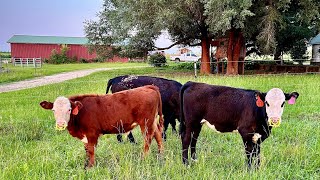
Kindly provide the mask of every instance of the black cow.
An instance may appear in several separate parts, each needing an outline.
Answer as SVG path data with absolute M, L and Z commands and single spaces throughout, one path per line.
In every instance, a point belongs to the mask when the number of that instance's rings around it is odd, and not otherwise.
M 248 166 L 250 169 L 254 159 L 258 168 L 260 161 L 260 145 L 270 134 L 273 126 L 279 126 L 281 121 L 285 100 L 289 100 L 288 104 L 294 104 L 299 95 L 296 91 L 290 94 L 283 93 L 282 89 L 274 88 L 266 93 L 260 93 L 260 91 L 240 89 L 230 87 L 209 85 L 202 83 L 188 82 L 181 88 L 180 95 L 181 106 L 180 115 L 180 131 L 182 143 L 182 157 L 183 163 L 188 164 L 188 150 L 191 145 L 191 158 L 196 160 L 196 143 L 203 124 L 205 124 L 211 128 L 221 132 L 229 132 L 238 131 L 242 137 L 248 161 Z
M 180 112 L 179 103 L 179 91 L 182 86 L 180 83 L 175 81 L 157 77 L 143 76 L 137 76 L 126 75 L 122 76 L 119 76 L 109 80 L 107 85 L 106 94 L 107 94 L 111 86 L 112 93 L 139 87 L 147 85 L 154 85 L 159 88 L 162 100 L 164 120 L 164 126 L 163 137 L 166 138 L 166 134 L 165 133 L 168 127 L 169 123 L 171 124 L 173 131 L 177 131 L 175 127 L 176 123 L 175 119 L 179 119 L 179 110 Z M 130 142 L 134 143 L 135 141 L 132 133 L 129 133 L 128 138 Z M 118 141 L 121 142 L 123 137 L 119 134 L 117 137 Z

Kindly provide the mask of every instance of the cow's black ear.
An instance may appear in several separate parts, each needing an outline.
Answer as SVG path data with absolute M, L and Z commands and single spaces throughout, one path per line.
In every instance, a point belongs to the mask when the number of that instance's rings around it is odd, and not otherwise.
M 53 103 L 52 102 L 42 101 L 40 104 L 41 107 L 45 109 L 50 109 L 50 111 L 53 107 Z
M 292 97 L 296 99 L 299 97 L 299 93 L 297 92 L 293 92 L 289 94 L 288 93 L 284 93 L 285 97 L 286 100 L 290 100 Z
M 292 94 L 288 94 L 284 93 L 285 97 L 288 102 L 288 104 L 295 104 L 296 99 L 299 97 L 299 93 L 295 92 L 290 93 Z
M 265 100 L 266 93 L 261 93 L 263 92 L 256 91 L 255 94 L 256 100 L 258 96 L 262 101 L 266 101 Z

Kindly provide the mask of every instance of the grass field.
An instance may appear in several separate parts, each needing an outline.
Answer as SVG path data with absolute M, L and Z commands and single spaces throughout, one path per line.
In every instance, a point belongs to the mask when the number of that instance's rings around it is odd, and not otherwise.
M 6 83 L 10 82 L 23 80 L 38 77 L 55 74 L 59 73 L 85 69 L 104 68 L 115 68 L 119 67 L 140 66 L 147 66 L 147 64 L 145 63 L 80 63 L 78 64 L 61 64 L 57 65 L 51 64 L 43 64 L 42 68 L 25 67 L 15 66 L 11 65 L 13 64 L 3 64 L 4 70 L 9 70 L 6 72 L 0 73 L 0 84 L 2 83 Z
M 123 70 L 100 72 L 81 78 L 62 83 L 14 92 L 0 94 L 0 179 L 320 179 L 320 98 L 319 75 L 277 75 L 255 76 L 202 76 L 196 79 L 193 76 L 192 72 L 177 72 L 170 69 L 160 69 L 149 68 L 136 70 Z M 173 79 L 183 83 L 193 81 L 266 91 L 276 86 L 287 92 L 296 91 L 301 94 L 295 105 L 286 105 L 281 126 L 272 130 L 272 134 L 262 145 L 262 162 L 259 170 L 247 172 L 245 161 L 245 156 L 241 138 L 239 134 L 231 133 L 217 134 L 205 126 L 201 132 L 197 146 L 198 151 L 198 162 L 192 163 L 190 167 L 185 167 L 181 161 L 181 143 L 179 137 L 168 129 L 168 138 L 165 144 L 165 154 L 161 157 L 157 157 L 156 153 L 157 149 L 155 141 L 153 141 L 150 155 L 145 159 L 141 159 L 141 155 L 143 142 L 138 128 L 133 132 L 137 140 L 138 145 L 132 145 L 128 142 L 120 144 L 116 141 L 115 135 L 106 135 L 100 138 L 96 151 L 96 167 L 87 171 L 83 170 L 85 157 L 85 153 L 82 142 L 70 136 L 67 131 L 59 132 L 54 129 L 54 120 L 53 113 L 42 109 L 39 105 L 40 101 L 47 100 L 53 101 L 57 96 L 87 93 L 104 93 L 107 79 L 124 74 L 145 74 Z

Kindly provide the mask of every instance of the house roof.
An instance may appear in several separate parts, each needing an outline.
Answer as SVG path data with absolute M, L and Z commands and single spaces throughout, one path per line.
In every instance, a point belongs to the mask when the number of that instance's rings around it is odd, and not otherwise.
M 313 38 L 310 42 L 310 44 L 314 45 L 315 44 L 320 44 L 320 34 L 317 35 L 317 36 Z
M 14 35 L 6 42 L 9 43 L 21 43 L 40 44 L 75 44 L 84 45 L 88 43 L 88 39 L 85 37 L 72 37 L 54 36 L 39 36 L 21 35 Z

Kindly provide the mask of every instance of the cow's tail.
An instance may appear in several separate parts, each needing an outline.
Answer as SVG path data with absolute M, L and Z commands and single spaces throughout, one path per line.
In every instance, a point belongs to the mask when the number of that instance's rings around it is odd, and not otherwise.
M 108 93 L 110 88 L 114 80 L 114 78 L 113 78 L 109 80 L 107 84 L 106 93 L 107 95 Z
M 150 88 L 156 91 L 158 96 L 159 101 L 158 102 L 158 110 L 157 112 L 159 116 L 159 120 L 157 126 L 158 129 L 162 134 L 163 130 L 163 126 L 164 122 L 162 108 L 162 101 L 160 92 L 158 87 L 153 85 L 146 85 L 146 87 Z
M 157 91 L 159 99 L 158 107 L 158 111 L 159 119 L 158 128 L 161 133 L 163 133 L 164 122 L 162 108 L 162 101 L 160 92 L 158 87 L 157 86 Z
M 187 83 L 181 87 L 179 95 L 180 103 L 180 123 L 179 134 L 181 135 L 185 132 L 186 128 L 185 121 L 184 113 L 183 108 L 184 110 L 183 106 L 184 106 L 183 100 L 183 96 L 185 91 L 189 86 L 189 82 Z

